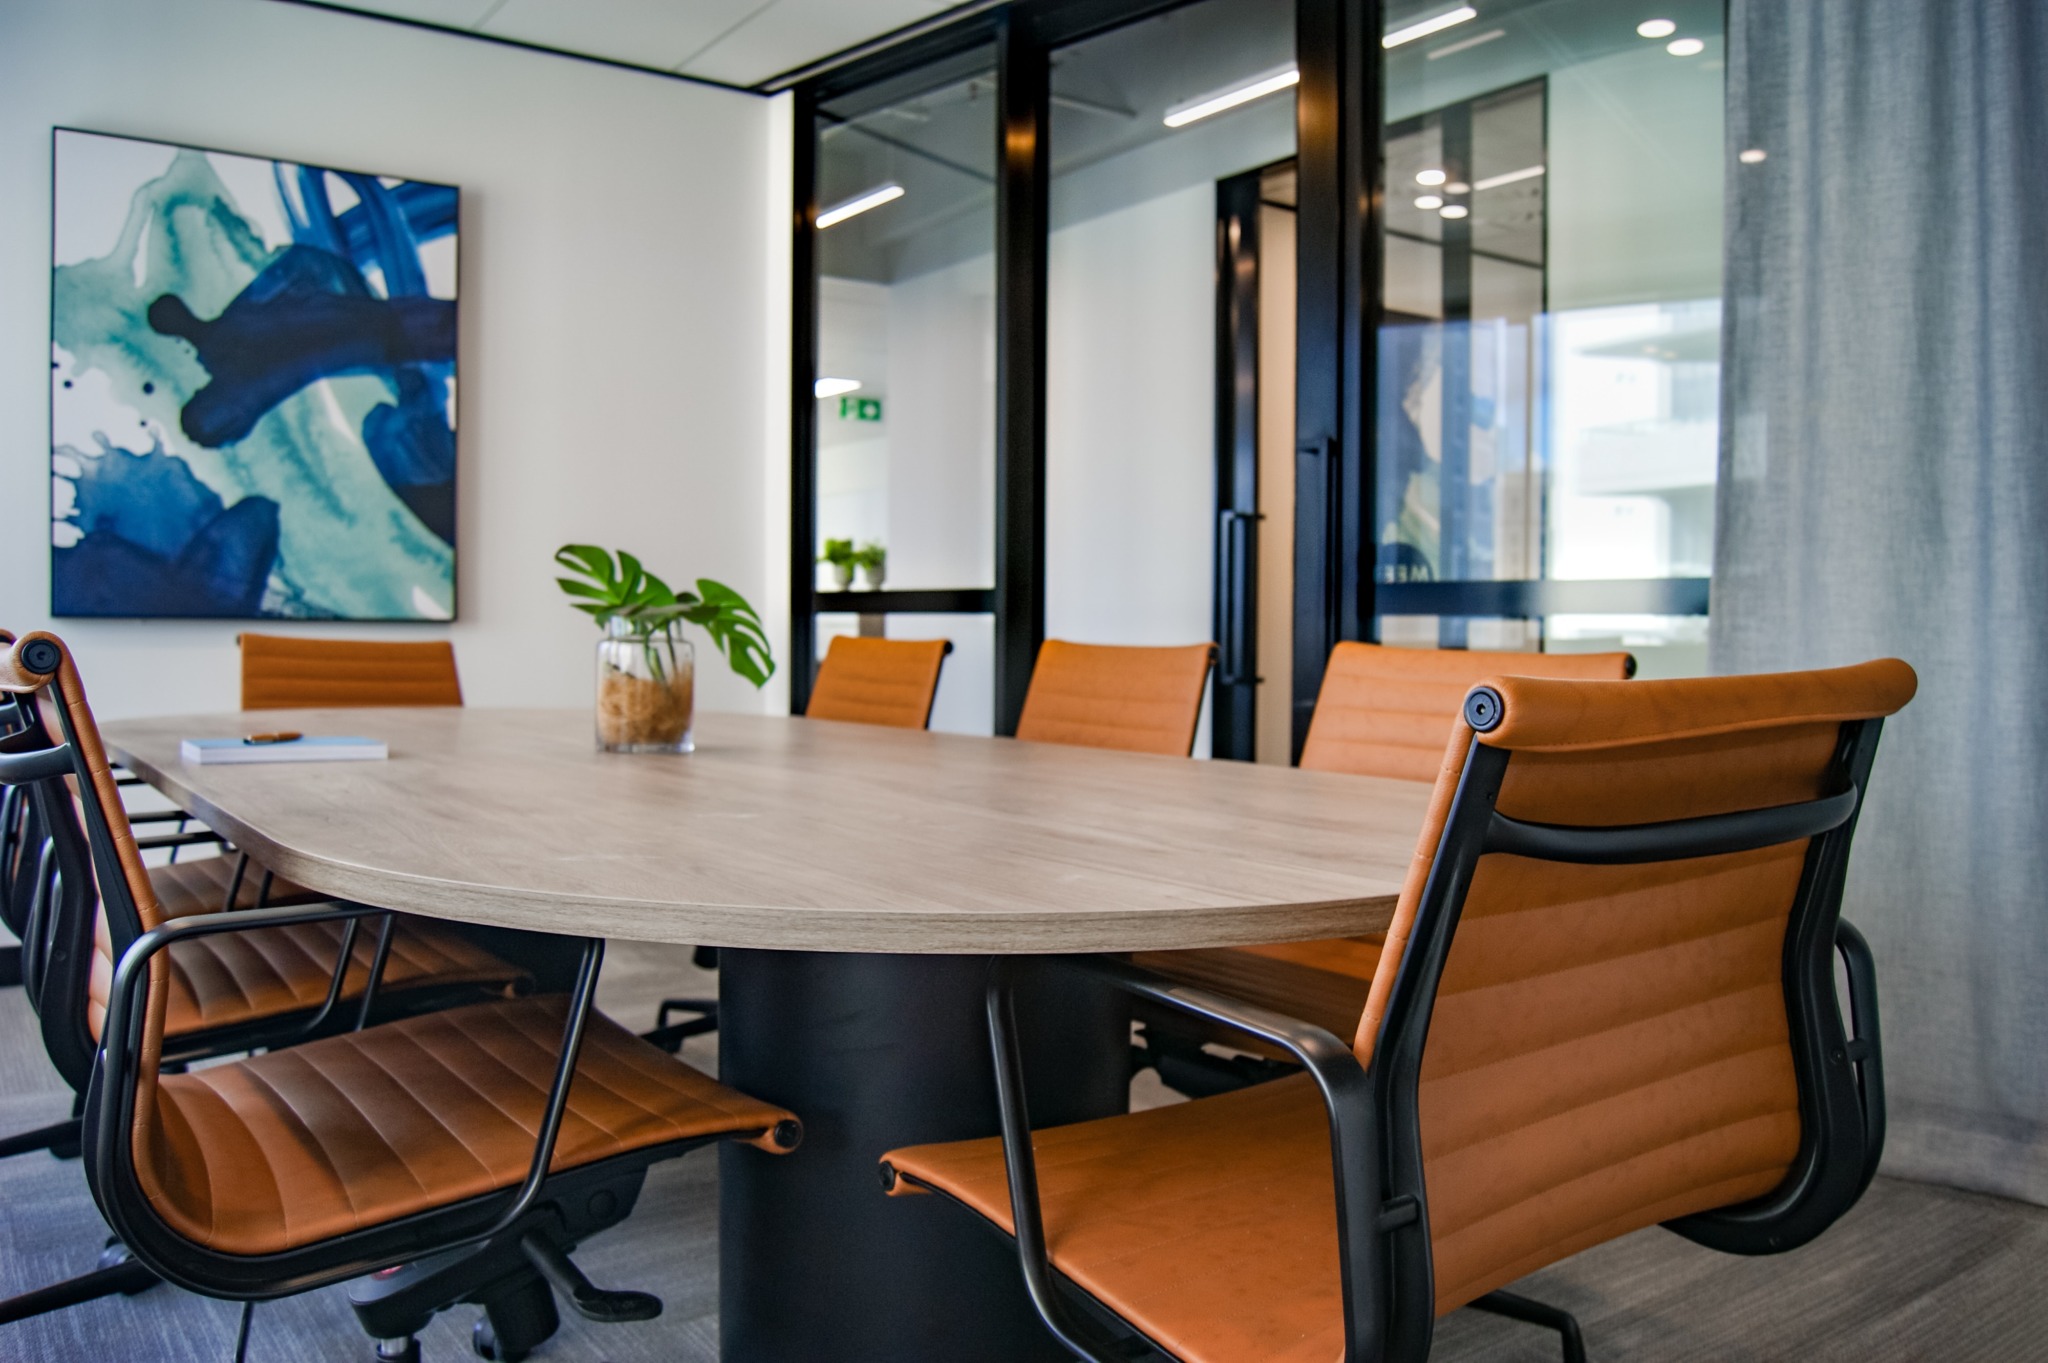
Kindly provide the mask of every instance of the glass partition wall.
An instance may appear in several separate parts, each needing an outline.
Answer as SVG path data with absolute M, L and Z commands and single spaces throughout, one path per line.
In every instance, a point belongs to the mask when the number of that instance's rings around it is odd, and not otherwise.
M 796 87 L 807 138 L 797 157 L 796 465 L 793 699 L 801 708 L 816 659 L 833 633 L 944 634 L 955 641 L 934 724 L 974 732 L 1009 732 L 1045 634 L 1109 643 L 1219 642 L 1215 755 L 1285 761 L 1299 752 L 1330 645 L 1345 637 L 1438 648 L 1632 649 L 1650 676 L 1703 669 L 1718 427 L 1722 53 L 1720 0 L 1388 0 L 1048 0 L 983 10 Z M 884 548 L 880 589 L 810 562 L 831 540 Z
M 1218 555 L 1245 555 L 1253 544 L 1257 511 L 1255 495 L 1232 507 L 1241 518 L 1219 530 L 1221 480 L 1217 447 L 1219 186 L 1296 153 L 1294 0 L 1201 0 L 1051 51 L 1046 386 L 1046 628 L 1049 635 L 1085 642 L 1171 646 L 1213 640 L 1225 643 L 1212 702 L 1250 701 L 1256 683 L 1239 664 L 1245 652 L 1217 621 Z M 1210 756 L 1215 715 L 1206 711 L 1195 740 L 1195 755 Z
M 992 733 L 992 634 L 989 600 L 994 581 L 995 299 L 995 84 L 992 48 L 982 46 L 815 107 L 816 166 L 814 443 L 816 656 L 822 658 L 836 634 L 881 633 L 900 638 L 946 637 L 954 643 L 932 714 L 934 728 Z
M 1722 161 L 1722 15 L 1719 3 L 1545 0 L 1477 7 L 1476 16 L 1387 51 L 1383 308 L 1377 355 L 1373 568 L 1381 641 L 1473 648 L 1631 649 L 1646 676 L 1703 672 L 1717 454 Z

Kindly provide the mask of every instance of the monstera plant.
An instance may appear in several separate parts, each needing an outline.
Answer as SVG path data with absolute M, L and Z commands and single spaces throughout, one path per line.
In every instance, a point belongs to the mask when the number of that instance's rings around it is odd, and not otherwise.
M 684 621 L 703 630 L 734 672 L 760 688 L 776 670 L 771 648 L 757 612 L 738 592 L 712 579 L 698 579 L 695 591 L 676 591 L 623 549 L 612 553 L 596 546 L 571 544 L 557 550 L 554 561 L 569 574 L 556 580 L 576 608 L 588 614 L 607 632 L 598 655 L 597 733 L 599 746 L 607 751 L 686 752 L 693 749 L 694 649 L 679 633 Z

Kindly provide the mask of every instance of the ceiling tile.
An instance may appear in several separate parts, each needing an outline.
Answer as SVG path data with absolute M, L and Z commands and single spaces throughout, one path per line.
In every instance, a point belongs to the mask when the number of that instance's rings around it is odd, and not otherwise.
M 689 74 L 748 86 L 953 7 L 954 0 L 776 0 L 768 7 L 688 62 L 681 68 Z
M 472 28 L 488 14 L 498 0 L 342 0 L 343 8 L 415 20 L 442 26 L 466 29 Z
M 771 0 L 573 0 L 507 0 L 482 27 L 482 32 L 560 50 L 581 53 L 667 70 L 672 69 L 763 8 Z

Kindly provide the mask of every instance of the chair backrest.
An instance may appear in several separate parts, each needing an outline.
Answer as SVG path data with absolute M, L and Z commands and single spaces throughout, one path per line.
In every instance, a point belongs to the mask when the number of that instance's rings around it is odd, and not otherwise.
M 953 650 L 947 640 L 893 640 L 884 638 L 835 636 L 818 673 L 806 711 L 806 717 L 908 728 L 926 728 L 929 719 L 944 658 Z
M 1023 740 L 1182 756 L 1191 752 L 1215 648 L 1208 644 L 1173 647 L 1098 646 L 1051 639 L 1041 646 L 1015 736 Z
M 166 918 L 139 851 L 83 686 L 69 651 L 55 635 L 32 631 L 0 655 L 0 692 L 41 702 L 46 724 L 52 711 L 68 757 L 68 776 L 76 781 L 77 810 L 81 814 L 100 905 L 112 932 L 112 959 L 117 959 L 140 934 L 161 925 Z M 169 967 L 168 955 L 160 952 L 150 963 L 140 1048 L 136 1143 L 138 1166 L 154 1168 L 150 1153 L 157 1138 L 156 1072 L 162 1049 Z
M 1576 654 L 1399 648 L 1349 641 L 1337 643 L 1330 656 L 1300 760 L 1301 768 L 1422 781 L 1434 780 L 1441 763 L 1445 736 L 1471 687 L 1489 676 L 1506 675 L 1594 680 L 1624 680 L 1634 676 L 1635 660 L 1626 652 Z
M 398 642 L 326 639 L 246 633 L 239 636 L 242 662 L 241 708 L 245 710 L 375 706 L 460 706 L 463 701 L 453 648 L 448 641 Z
M 1781 675 L 1619 683 L 1501 677 L 1471 691 L 1446 752 L 1413 872 L 1400 899 L 1354 1044 L 1378 1091 L 1391 1201 L 1413 1196 L 1426 1214 L 1387 1240 L 1394 1282 L 1390 1343 L 1429 1337 L 1428 1303 L 1444 1312 L 1578 1250 L 1660 1221 L 1703 1242 L 1754 1253 L 1793 1247 L 1818 1234 L 1862 1194 L 1883 1141 L 1875 1036 L 1850 1044 L 1834 994 L 1839 912 L 1849 842 L 1882 720 L 1909 701 L 1917 683 L 1907 664 L 1886 659 L 1846 669 Z

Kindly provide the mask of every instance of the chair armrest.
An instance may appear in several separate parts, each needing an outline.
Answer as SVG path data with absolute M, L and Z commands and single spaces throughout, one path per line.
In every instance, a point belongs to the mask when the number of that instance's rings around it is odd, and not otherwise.
M 15 786 L 72 774 L 74 769 L 70 745 L 63 745 L 22 752 L 0 752 L 0 784 Z
M 138 850 L 146 850 L 204 844 L 226 844 L 226 837 L 212 830 L 204 828 L 138 836 L 134 840 Z
M 1156 1004 L 1212 1021 L 1284 1049 L 1306 1068 L 1321 1094 L 1329 1122 L 1345 1321 L 1345 1360 L 1378 1359 L 1384 1334 L 1382 1234 L 1414 1221 L 1422 1211 L 1410 1198 L 1395 1206 L 1380 1206 L 1379 1124 L 1370 1078 L 1349 1047 L 1321 1027 L 1201 988 L 1180 984 L 1119 959 L 1098 956 L 1030 958 L 1029 968 L 1016 958 L 997 958 L 991 969 L 987 1006 L 1014 1226 L 1027 1289 L 1046 1324 L 1070 1350 L 1093 1363 L 1113 1363 L 1119 1347 L 1076 1321 L 1057 1297 L 1047 1252 L 1033 1154 L 1021 1056 L 1015 1041 L 1013 986 L 1019 968 L 1057 969 L 1079 974 Z
M 172 822 L 185 822 L 193 820 L 194 816 L 180 809 L 165 809 L 127 813 L 127 820 L 131 825 Z

